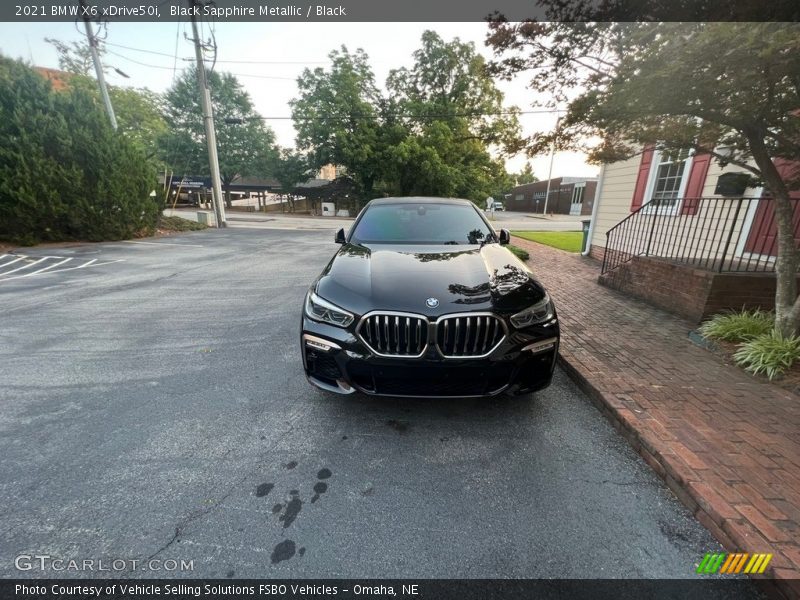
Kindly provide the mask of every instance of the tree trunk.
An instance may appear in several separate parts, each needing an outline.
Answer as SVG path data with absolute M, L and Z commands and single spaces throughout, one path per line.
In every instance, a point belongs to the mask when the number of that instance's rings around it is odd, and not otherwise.
M 800 265 L 794 234 L 793 222 L 794 208 L 788 189 L 779 172 L 768 153 L 762 136 L 755 132 L 748 132 L 748 139 L 754 159 L 762 174 L 766 186 L 772 194 L 774 205 L 774 215 L 777 231 L 777 255 L 775 264 L 776 280 L 775 313 L 775 329 L 785 336 L 796 335 L 800 322 L 800 299 L 797 292 L 797 272 Z
M 230 190 L 226 188 L 224 191 L 224 195 L 226 207 L 227 209 L 231 209 L 232 207 L 232 200 Z

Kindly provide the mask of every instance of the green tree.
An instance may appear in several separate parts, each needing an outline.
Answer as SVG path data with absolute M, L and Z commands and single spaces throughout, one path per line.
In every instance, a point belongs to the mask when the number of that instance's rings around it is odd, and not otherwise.
M 227 207 L 231 206 L 230 185 L 241 176 L 257 176 L 264 177 L 270 175 L 277 156 L 273 131 L 266 126 L 254 107 L 249 95 L 235 76 L 229 73 L 207 72 L 217 131 L 217 146 L 221 178 Z M 192 67 L 184 71 L 164 96 L 164 116 L 168 130 L 159 138 L 159 150 L 164 161 L 176 174 L 210 175 L 204 125 L 197 84 L 196 69 Z
M 357 183 L 365 196 L 370 196 L 380 172 L 381 140 L 381 125 L 377 108 L 380 97 L 366 53 L 360 49 L 352 53 L 343 45 L 340 50 L 334 50 L 329 55 L 331 62 L 330 69 L 317 68 L 313 70 L 305 69 L 298 79 L 299 96 L 290 103 L 297 133 L 297 145 L 300 150 L 308 152 L 312 167 L 319 168 L 330 163 L 346 167 Z
M 155 170 L 137 145 L 111 128 L 101 107 L 82 86 L 73 86 L 64 91 L 54 92 L 46 80 L 23 63 L 0 57 L 0 237 L 24 243 L 35 243 L 39 241 L 78 240 L 99 241 L 125 238 L 154 228 L 159 214 L 158 203 L 148 195 L 155 186 Z
M 514 185 L 522 185 L 538 181 L 538 177 L 534 174 L 530 163 L 526 163 L 522 170 L 517 174 L 513 174 Z
M 288 195 L 290 211 L 294 213 L 294 190 L 299 184 L 304 182 L 313 176 L 314 171 L 309 164 L 308 157 L 291 149 L 283 148 L 279 151 L 273 171 L 275 177 L 281 185 L 281 191 Z
M 569 100 L 569 108 L 556 142 L 560 149 L 587 149 L 594 160 L 610 162 L 631 156 L 646 142 L 655 142 L 666 150 L 690 149 L 710 153 L 721 165 L 734 164 L 751 173 L 754 179 L 763 182 L 774 198 L 778 242 L 775 328 L 785 335 L 796 333 L 800 324 L 800 300 L 795 280 L 800 260 L 793 232 L 793 205 L 788 194 L 800 185 L 800 172 L 782 177 L 775 160 L 800 161 L 800 25 L 789 23 L 701 23 L 625 24 L 511 23 L 494 22 L 487 41 L 500 56 L 493 66 L 495 72 L 510 76 L 526 68 L 543 65 L 530 85 L 535 89 L 546 84 L 556 91 L 556 99 Z M 542 136 L 528 148 L 534 154 L 549 145 L 549 136 Z M 603 139 L 599 146 L 588 149 L 586 140 L 596 134 Z
M 148 157 L 155 160 L 160 155 L 159 142 L 167 132 L 167 124 L 163 115 L 163 96 L 146 88 L 133 88 L 110 86 L 109 93 L 118 124 L 118 131 L 127 137 L 144 150 Z M 94 92 L 96 86 L 91 89 Z
M 515 154 L 521 146 L 517 107 L 503 107 L 503 95 L 488 72 L 483 56 L 478 54 L 473 43 L 462 42 L 458 38 L 446 43 L 436 32 L 428 30 L 422 34 L 421 48 L 414 52 L 414 63 L 412 67 L 392 70 L 387 81 L 387 87 L 397 109 L 408 117 L 407 121 L 416 124 L 417 131 L 431 120 L 446 122 L 458 135 L 458 141 L 478 140 L 504 153 Z
M 299 147 L 310 153 L 312 166 L 319 167 L 328 163 L 343 165 L 355 180 L 362 195 L 384 194 L 458 196 L 481 201 L 504 186 L 505 168 L 490 153 L 490 147 L 501 153 L 519 147 L 519 129 L 515 109 L 503 109 L 501 93 L 486 74 L 484 61 L 472 45 L 455 40 L 446 44 L 435 32 L 425 32 L 412 68 L 392 71 L 387 81 L 388 96 L 381 97 L 366 55 L 361 49 L 352 54 L 344 47 L 330 54 L 331 69 L 306 70 L 298 81 L 301 96 L 292 102 Z
M 158 156 L 158 141 L 166 131 L 166 123 L 163 117 L 163 96 L 146 88 L 133 88 L 108 85 L 109 94 L 118 124 L 118 130 L 138 144 L 150 158 Z M 94 71 L 90 49 L 86 42 L 67 42 L 45 37 L 46 42 L 54 46 L 58 55 L 59 67 L 74 76 L 69 79 L 69 86 L 82 88 L 99 101 L 100 95 L 94 76 Z M 99 55 L 105 52 L 101 44 L 98 48 Z
M 66 42 L 56 39 L 45 37 L 44 41 L 54 47 L 58 56 L 59 68 L 64 71 L 78 75 L 89 76 L 94 74 L 94 66 L 90 48 L 87 42 Z M 103 45 L 98 45 L 97 51 L 101 57 L 105 52 Z

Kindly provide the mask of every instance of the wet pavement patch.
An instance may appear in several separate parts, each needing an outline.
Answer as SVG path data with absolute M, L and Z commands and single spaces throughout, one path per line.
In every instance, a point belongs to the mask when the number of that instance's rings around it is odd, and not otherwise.
M 286 505 L 284 514 L 279 517 L 279 519 L 283 524 L 284 529 L 290 526 L 294 521 L 296 519 L 302 508 L 302 502 L 297 494 L 296 490 L 293 490 L 290 498 Z
M 282 561 L 290 559 L 294 556 L 296 551 L 295 546 L 295 542 L 287 539 L 279 543 L 275 546 L 271 555 L 271 563 L 276 564 Z
M 258 485 L 255 492 L 256 497 L 265 497 L 271 492 L 274 487 L 274 483 L 263 483 Z
M 323 494 L 327 491 L 328 487 L 326 483 L 320 481 L 315 484 L 313 488 L 315 495 L 311 498 L 311 503 L 315 503 L 320 497 Z
M 408 431 L 409 425 L 408 421 L 402 421 L 394 419 L 390 419 L 385 423 L 390 427 L 400 433 L 404 433 Z

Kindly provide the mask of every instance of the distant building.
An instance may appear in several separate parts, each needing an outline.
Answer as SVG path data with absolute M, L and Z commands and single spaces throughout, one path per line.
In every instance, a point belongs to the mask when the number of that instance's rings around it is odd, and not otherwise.
M 591 215 L 597 184 L 597 177 L 561 177 L 550 180 L 550 193 L 546 208 L 547 213 L 579 215 Z M 548 181 L 539 181 L 514 187 L 506 197 L 505 208 L 509 211 L 532 212 L 543 212 L 545 208 L 545 197 L 548 185 Z
M 325 180 L 332 181 L 346 174 L 346 168 L 340 165 L 328 164 L 322 167 L 319 171 L 317 178 Z
M 65 90 L 69 87 L 68 80 L 73 77 L 72 73 L 50 68 L 42 67 L 32 67 L 37 73 L 41 75 L 50 82 L 54 91 L 61 91 Z

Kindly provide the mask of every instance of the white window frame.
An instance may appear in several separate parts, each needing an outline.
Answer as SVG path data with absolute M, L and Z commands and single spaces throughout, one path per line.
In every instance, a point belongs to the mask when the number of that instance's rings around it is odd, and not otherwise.
M 652 214 L 672 216 L 679 214 L 682 206 L 694 156 L 694 150 L 692 149 L 685 160 L 684 170 L 682 176 L 676 201 L 672 206 L 665 206 L 661 205 L 656 208 L 651 206 L 645 209 L 646 214 Z M 648 180 L 643 200 L 643 204 L 651 201 L 657 175 L 661 161 L 662 151 L 658 150 L 654 151 L 648 175 Z
M 579 182 L 574 184 L 570 202 L 570 215 L 572 215 L 573 206 L 579 205 L 581 208 L 577 214 L 581 214 L 582 208 L 585 200 L 585 196 L 586 182 Z M 580 202 L 578 203 L 575 202 L 576 197 L 580 197 Z

